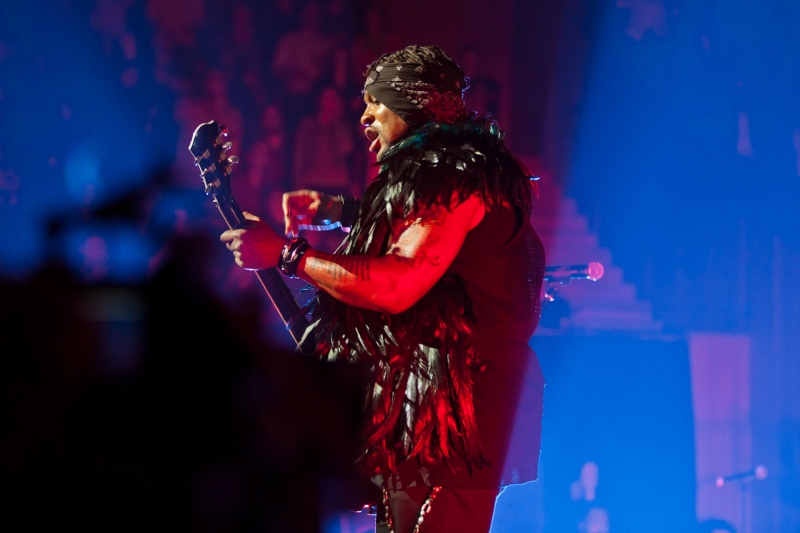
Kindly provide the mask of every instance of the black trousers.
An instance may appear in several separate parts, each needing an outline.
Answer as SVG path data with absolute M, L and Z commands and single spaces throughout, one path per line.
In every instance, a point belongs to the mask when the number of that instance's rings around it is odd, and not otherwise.
M 489 533 L 496 500 L 502 489 L 472 489 L 442 488 L 437 494 L 432 503 L 429 512 L 424 516 L 419 533 Z M 411 533 L 420 517 L 420 510 L 431 493 L 432 488 L 424 486 L 399 490 L 389 491 L 389 504 L 394 524 L 394 533 Z M 376 528 L 376 533 L 389 533 L 387 522 L 379 517 Z

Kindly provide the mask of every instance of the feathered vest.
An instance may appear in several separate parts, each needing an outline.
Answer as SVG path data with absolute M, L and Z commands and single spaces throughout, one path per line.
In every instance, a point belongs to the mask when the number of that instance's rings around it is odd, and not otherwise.
M 463 456 L 469 469 L 487 465 L 476 425 L 472 395 L 472 373 L 481 370 L 480 360 L 469 340 L 474 319 L 469 296 L 460 277 L 447 272 L 424 297 L 405 312 L 393 315 L 347 305 L 321 292 L 311 325 L 318 339 L 317 354 L 330 360 L 370 361 L 375 379 L 367 398 L 364 448 L 359 462 L 368 476 L 394 474 L 398 462 L 415 457 L 428 464 L 444 464 L 457 453 Z M 390 149 L 383 161 L 381 172 L 365 193 L 358 219 L 339 251 L 345 255 L 380 256 L 386 254 L 394 218 L 409 216 L 416 209 L 438 205 L 449 206 L 454 196 L 461 202 L 476 194 L 488 209 L 499 205 L 519 207 L 526 215 L 530 214 L 531 175 L 506 147 L 503 132 L 489 120 L 472 118 L 455 124 L 429 123 Z

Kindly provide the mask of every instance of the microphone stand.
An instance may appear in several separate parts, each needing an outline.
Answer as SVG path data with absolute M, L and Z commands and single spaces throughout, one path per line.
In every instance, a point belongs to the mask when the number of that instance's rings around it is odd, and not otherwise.
M 760 465 L 750 472 L 745 472 L 731 475 L 727 477 L 718 477 L 715 484 L 720 488 L 726 484 L 726 481 L 731 482 L 735 481 L 739 483 L 740 488 L 741 508 L 740 525 L 739 529 L 740 533 L 746 533 L 752 529 L 749 523 L 751 505 L 747 504 L 752 504 L 750 487 L 753 480 L 764 480 L 768 474 L 766 467 Z
M 545 293 L 542 302 L 542 306 L 554 301 L 556 295 L 561 288 L 561 287 L 570 283 L 569 278 L 564 282 L 549 282 L 550 286 Z
M 740 529 L 741 533 L 747 533 L 750 528 L 747 520 L 748 516 L 748 510 L 747 505 L 749 501 L 749 489 L 752 479 L 748 478 L 740 480 L 741 508 L 741 522 Z
M 546 269 L 544 281 L 550 284 L 544 295 L 542 302 L 542 307 L 548 303 L 554 301 L 557 293 L 563 286 L 570 284 L 573 279 L 588 279 L 592 281 L 596 281 L 602 277 L 604 273 L 604 269 L 602 264 L 597 262 L 593 262 L 586 265 L 574 265 L 569 267 L 559 266 L 547 267 Z

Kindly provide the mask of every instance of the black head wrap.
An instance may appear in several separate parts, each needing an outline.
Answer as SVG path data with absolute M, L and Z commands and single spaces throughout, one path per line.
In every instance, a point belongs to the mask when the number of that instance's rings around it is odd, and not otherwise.
M 364 89 L 401 118 L 411 127 L 415 129 L 430 121 L 439 121 L 451 123 L 466 116 L 466 109 L 462 98 L 464 79 L 455 75 L 433 70 L 416 63 L 385 63 L 375 66 L 368 74 Z

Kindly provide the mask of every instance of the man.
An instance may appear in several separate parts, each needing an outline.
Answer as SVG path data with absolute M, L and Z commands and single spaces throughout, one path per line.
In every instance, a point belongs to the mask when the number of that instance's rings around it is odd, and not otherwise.
M 543 246 L 529 224 L 531 185 L 529 174 L 505 146 L 502 133 L 493 122 L 467 114 L 461 95 L 468 82 L 459 66 L 439 48 L 413 46 L 380 58 L 368 68 L 361 124 L 382 169 L 360 203 L 306 190 L 283 195 L 287 234 L 294 235 L 301 229 L 337 226 L 352 227 L 337 255 L 312 250 L 303 239 L 282 239 L 253 217 L 249 228 L 224 232 L 222 237 L 242 268 L 257 269 L 278 266 L 287 274 L 299 276 L 321 289 L 310 333 L 316 336 L 319 356 L 331 359 L 366 360 L 373 364 L 374 382 L 369 392 L 363 451 L 359 463 L 363 471 L 384 489 L 385 520 L 377 531 L 489 532 L 496 497 L 503 486 L 536 479 L 540 440 L 543 382 L 535 355 L 526 345 L 540 318 L 539 296 L 544 268 Z

